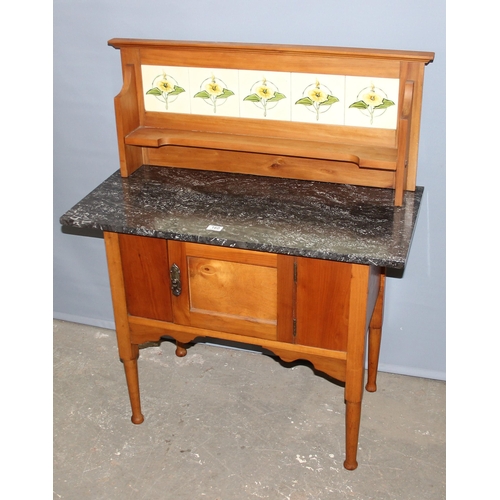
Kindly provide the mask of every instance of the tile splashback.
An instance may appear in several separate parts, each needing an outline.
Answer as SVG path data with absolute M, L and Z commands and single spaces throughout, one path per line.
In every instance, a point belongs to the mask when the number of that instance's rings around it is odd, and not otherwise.
M 399 79 L 338 75 L 190 67 L 178 67 L 141 65 L 145 111 L 262 119 L 392 129 L 397 129 L 397 118 L 399 87 Z

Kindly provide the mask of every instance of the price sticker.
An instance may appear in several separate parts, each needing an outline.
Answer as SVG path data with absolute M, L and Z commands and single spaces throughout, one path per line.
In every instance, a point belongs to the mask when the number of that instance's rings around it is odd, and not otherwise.
M 207 230 L 220 232 L 223 228 L 223 226 L 213 225 L 211 224 L 206 228 Z

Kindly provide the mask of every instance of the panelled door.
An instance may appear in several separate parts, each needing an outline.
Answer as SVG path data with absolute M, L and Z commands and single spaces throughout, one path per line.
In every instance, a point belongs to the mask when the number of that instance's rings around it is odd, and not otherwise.
M 169 264 L 171 276 L 180 289 L 172 289 L 172 299 L 174 323 L 273 340 L 278 340 L 280 328 L 291 327 L 291 321 L 278 321 L 281 317 L 291 316 L 291 301 L 293 290 L 288 280 L 281 275 L 287 272 L 288 257 L 276 254 L 174 241 L 168 241 Z
M 119 239 L 128 315 L 169 322 L 177 324 L 273 340 L 293 341 L 293 318 L 294 274 L 292 257 L 269 253 L 166 240 L 157 238 L 120 234 Z

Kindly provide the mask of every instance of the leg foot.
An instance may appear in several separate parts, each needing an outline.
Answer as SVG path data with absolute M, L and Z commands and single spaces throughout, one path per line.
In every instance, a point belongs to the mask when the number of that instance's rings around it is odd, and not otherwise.
M 358 465 L 357 461 L 352 462 L 352 463 L 345 460 L 343 465 L 346 470 L 355 470 L 358 466 Z
M 137 425 L 143 423 L 144 419 L 144 417 L 141 413 L 139 416 L 133 415 L 132 414 L 131 421 L 131 422 Z
M 175 352 L 176 356 L 181 357 L 182 357 L 186 356 L 187 352 L 187 344 L 184 344 L 178 341 L 176 341 L 176 350 Z

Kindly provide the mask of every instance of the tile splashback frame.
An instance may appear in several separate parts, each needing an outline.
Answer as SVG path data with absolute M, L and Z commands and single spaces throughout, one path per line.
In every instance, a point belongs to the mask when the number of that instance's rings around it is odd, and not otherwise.
M 285 72 L 221 68 L 148 65 L 141 65 L 144 109 L 148 112 L 175 113 L 239 118 L 268 119 L 284 121 L 391 129 L 397 129 L 397 112 L 399 105 L 399 78 L 391 78 L 312 73 Z M 359 93 L 373 85 L 379 93 L 394 103 L 391 107 L 383 109 L 371 122 L 366 111 L 349 107 L 358 99 Z M 266 115 L 261 101 L 245 101 L 259 82 L 265 82 L 271 89 L 284 95 L 281 100 L 267 103 Z M 165 94 L 161 97 L 147 93 L 154 89 L 161 75 L 182 88 L 183 92 L 172 97 L 172 104 L 165 107 Z M 218 85 L 210 97 L 215 104 L 220 100 L 220 105 L 211 104 L 210 99 L 196 97 L 212 79 Z M 321 86 L 327 90 L 315 102 L 309 97 L 310 105 L 299 104 L 300 99 L 308 99 L 308 93 Z M 338 99 L 334 104 L 324 105 L 329 94 Z M 226 98 L 223 93 L 224 88 L 233 93 Z

